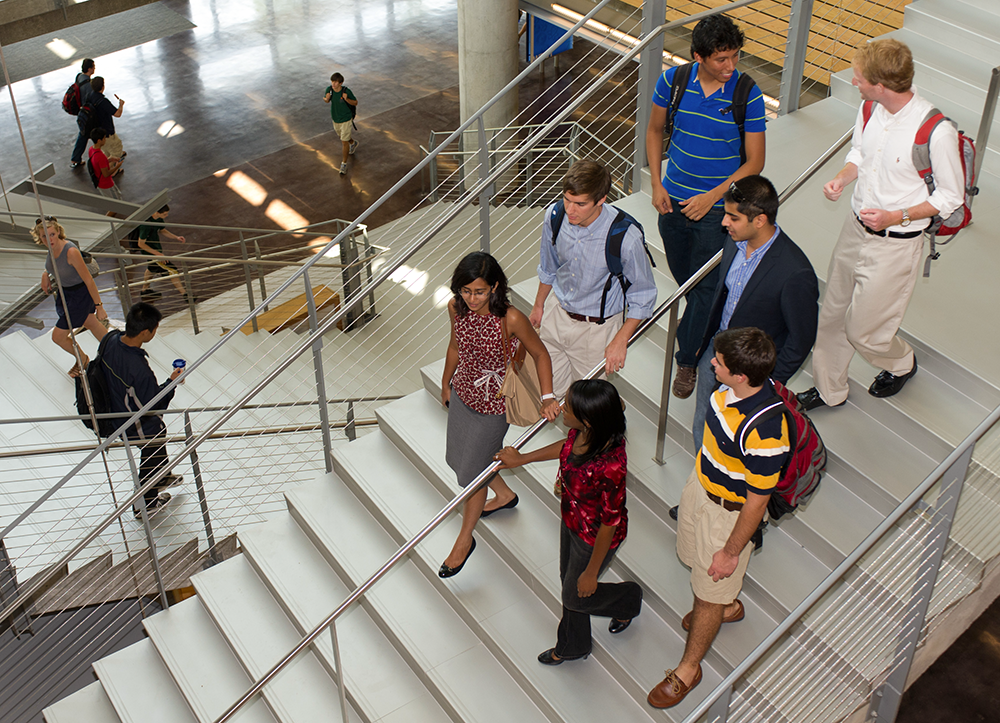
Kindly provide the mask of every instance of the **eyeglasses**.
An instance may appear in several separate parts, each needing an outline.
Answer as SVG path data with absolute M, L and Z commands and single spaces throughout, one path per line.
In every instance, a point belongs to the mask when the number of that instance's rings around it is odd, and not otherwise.
M 47 222 L 57 222 L 57 219 L 53 216 L 44 216 L 44 220 Z M 36 226 L 42 224 L 43 218 L 37 218 L 35 224 Z
M 730 184 L 729 193 L 734 201 L 738 204 L 740 204 L 746 201 L 746 198 L 742 191 L 739 189 L 735 181 Z
M 485 297 L 491 293 L 491 289 L 490 288 L 474 290 L 466 288 L 460 288 L 460 294 L 464 297 L 476 298 L 480 299 Z

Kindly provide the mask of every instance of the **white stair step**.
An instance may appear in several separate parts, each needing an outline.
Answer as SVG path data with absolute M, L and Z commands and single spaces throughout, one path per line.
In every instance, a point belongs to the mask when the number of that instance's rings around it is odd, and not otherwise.
M 904 26 L 909 30 L 963 49 L 984 58 L 995 58 L 1000 56 L 1000 17 L 994 13 L 984 12 L 967 3 L 944 0 L 923 0 L 906 6 Z
M 46 723 L 119 723 L 119 719 L 101 683 L 95 682 L 46 708 L 42 712 L 44 719 Z
M 389 628 L 402 647 L 400 652 L 424 672 L 425 684 L 437 690 L 436 697 L 445 700 L 462 721 L 547 721 L 546 717 L 469 629 L 463 619 L 442 600 L 439 593 L 411 560 L 400 564 L 368 593 L 366 605 L 369 613 Z M 291 512 L 331 564 L 335 565 L 349 586 L 359 585 L 399 548 L 337 477 L 329 474 L 288 493 Z M 493 592 L 492 606 L 510 604 L 510 592 L 498 586 Z M 352 447 L 378 435 L 373 433 L 348 446 Z M 404 475 L 406 467 L 395 471 Z
M 122 723 L 197 723 L 196 719 L 150 640 L 144 640 L 94 662 L 93 668 Z
M 476 620 L 479 635 L 496 646 L 519 677 L 523 677 L 538 696 L 548 702 L 563 720 L 606 714 L 636 720 L 648 718 L 646 706 L 600 665 L 575 665 L 572 679 L 541 669 L 536 655 L 554 642 L 557 619 L 550 607 L 544 604 L 491 547 L 481 543 L 466 569 L 456 578 L 443 582 L 436 578 L 437 569 L 452 545 L 459 526 L 457 516 L 444 523 L 417 549 L 418 557 L 413 563 L 422 565 L 425 575 L 434 575 L 435 586 L 455 599 L 452 604 Z M 380 510 L 401 540 L 411 536 L 440 510 L 447 499 L 414 471 L 405 476 L 401 470 L 408 468 L 406 457 L 382 434 L 368 436 L 338 451 L 334 461 L 340 478 L 350 479 L 353 489 L 369 498 L 368 508 Z M 558 522 L 551 523 L 549 544 L 540 551 L 557 569 L 558 547 Z M 632 687 L 644 689 L 655 685 L 656 667 L 643 671 L 644 681 Z M 595 710 L 597 703 L 586 691 L 596 689 L 605 691 L 600 704 L 605 713 Z M 380 413 L 397 408 L 418 393 L 383 407 Z M 431 427 L 431 420 L 423 419 L 424 427 Z
M 277 515 L 265 524 L 241 531 L 240 538 L 244 556 L 278 600 L 301 635 L 308 633 L 352 592 L 340 579 L 290 515 Z M 445 723 L 449 717 L 361 606 L 356 605 L 337 619 L 336 628 L 350 698 L 368 720 L 381 720 L 395 711 L 410 710 L 413 716 L 412 721 Z M 319 638 L 314 646 L 326 661 L 328 668 L 336 669 L 330 636 L 327 632 Z
M 202 603 L 249 674 L 258 680 L 299 643 L 301 636 L 272 597 L 249 563 L 241 554 L 194 576 L 193 582 Z M 341 720 L 341 710 L 337 687 L 313 652 L 308 650 L 302 652 L 263 689 L 263 696 L 280 721 L 300 723 Z
M 201 723 L 212 723 L 247 691 L 253 682 L 236 659 L 222 635 L 197 597 L 191 597 L 147 619 L 143 623 L 149 637 L 177 685 Z M 258 697 L 242 708 L 237 719 L 246 723 L 277 723 L 262 698 Z

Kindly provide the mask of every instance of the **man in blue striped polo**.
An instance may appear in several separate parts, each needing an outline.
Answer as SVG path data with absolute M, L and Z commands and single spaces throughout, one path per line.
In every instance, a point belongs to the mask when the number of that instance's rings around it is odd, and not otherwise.
M 652 182 L 652 203 L 660 214 L 658 226 L 671 272 L 677 283 L 682 284 L 721 249 L 725 240 L 723 196 L 733 181 L 762 171 L 765 159 L 765 110 L 762 92 L 736 69 L 745 36 L 730 19 L 720 14 L 700 20 L 692 34 L 691 52 L 695 62 L 690 67 L 680 66 L 666 70 L 657 82 L 645 141 Z M 686 307 L 678 329 L 677 371 L 673 386 L 674 395 L 685 399 L 695 390 L 698 356 L 719 274 L 718 267 L 687 294 Z M 689 76 L 672 115 L 673 82 L 678 73 Z M 663 140 L 670 115 L 673 121 L 664 170 Z

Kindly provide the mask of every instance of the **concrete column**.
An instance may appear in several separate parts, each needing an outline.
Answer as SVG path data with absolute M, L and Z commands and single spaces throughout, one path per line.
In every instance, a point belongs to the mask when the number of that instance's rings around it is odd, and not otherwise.
M 477 111 L 518 73 L 518 38 L 517 34 L 518 8 L 517 0 L 458 0 L 458 37 L 459 59 L 460 111 L 462 123 Z M 500 128 L 515 118 L 517 111 L 517 92 L 512 91 L 485 114 L 486 128 Z

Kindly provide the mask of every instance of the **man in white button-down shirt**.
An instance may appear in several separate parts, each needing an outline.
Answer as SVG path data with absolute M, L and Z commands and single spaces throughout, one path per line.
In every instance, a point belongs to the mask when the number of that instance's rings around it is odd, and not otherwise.
M 814 387 L 797 396 L 806 409 L 844 404 L 848 395 L 848 367 L 855 351 L 882 371 L 868 390 L 874 397 L 894 396 L 917 371 L 917 363 L 910 345 L 896 335 L 918 278 L 925 229 L 936 214 L 946 218 L 963 203 L 963 181 L 956 129 L 949 123 L 940 123 L 932 134 L 929 146 L 936 189 L 930 195 L 911 158 L 915 136 L 933 106 L 913 88 L 913 60 L 908 46 L 894 39 L 872 41 L 858 50 L 854 62 L 854 83 L 864 101 L 875 102 L 866 124 L 862 106 L 859 110 L 846 166 L 824 186 L 825 197 L 836 202 L 848 184 L 856 180 L 851 209 L 832 255 L 813 357 Z

